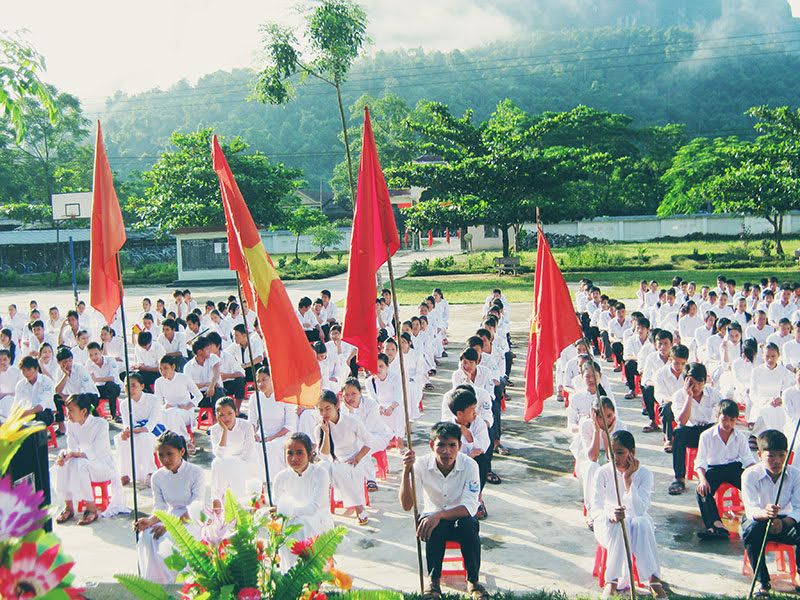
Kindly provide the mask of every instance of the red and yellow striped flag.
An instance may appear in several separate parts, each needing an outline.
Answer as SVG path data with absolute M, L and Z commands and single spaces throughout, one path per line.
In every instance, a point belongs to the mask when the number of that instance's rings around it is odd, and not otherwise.
M 215 135 L 212 141 L 212 157 L 214 169 L 219 179 L 228 236 L 229 267 L 238 272 L 248 303 L 256 312 L 267 351 L 276 400 L 312 408 L 317 404 L 321 390 L 321 376 L 315 355 L 298 320 L 286 290 L 272 262 L 263 245 L 260 235 Z

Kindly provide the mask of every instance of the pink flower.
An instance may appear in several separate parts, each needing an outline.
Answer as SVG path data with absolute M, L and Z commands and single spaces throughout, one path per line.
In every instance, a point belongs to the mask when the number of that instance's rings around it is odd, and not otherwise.
M 318 538 L 313 537 L 301 541 L 297 541 L 292 545 L 291 549 L 291 553 L 298 556 L 302 558 L 308 558 L 314 542 Z
M 261 594 L 260 590 L 256 588 L 251 587 L 249 588 L 243 588 L 238 592 L 237 596 L 237 600 L 261 600 Z
M 62 563 L 56 567 L 52 568 L 60 549 L 58 544 L 38 555 L 36 543 L 28 542 L 23 544 L 13 553 L 12 562 L 10 568 L 0 567 L 0 597 L 12 600 L 26 600 L 41 597 L 61 584 L 73 566 L 73 562 Z M 81 598 L 80 590 L 66 587 L 65 591 L 70 598 Z
M 225 523 L 222 515 L 212 511 L 208 518 L 200 527 L 200 540 L 213 548 L 217 548 L 233 533 L 234 527 L 234 522 Z
M 47 515 L 47 510 L 38 508 L 43 499 L 43 492 L 35 491 L 29 483 L 23 483 L 12 487 L 11 477 L 2 477 L 0 481 L 0 539 L 20 538 L 39 528 L 42 522 Z

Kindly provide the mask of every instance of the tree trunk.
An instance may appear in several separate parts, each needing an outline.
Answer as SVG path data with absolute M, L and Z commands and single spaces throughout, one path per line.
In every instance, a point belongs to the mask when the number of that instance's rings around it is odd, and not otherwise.
M 773 225 L 774 229 L 774 237 L 776 249 L 776 253 L 780 256 L 784 256 L 784 251 L 782 245 L 782 235 L 783 215 L 777 215 Z
M 336 81 L 335 85 L 340 116 L 346 154 L 347 170 L 348 177 L 351 194 L 351 201 L 354 211 L 355 209 L 356 195 L 356 188 L 353 175 L 352 161 L 349 144 L 349 138 L 344 110 L 340 86 L 340 82 Z
M 510 226 L 506 225 L 501 226 L 502 236 L 502 245 L 503 257 L 505 258 L 509 257 L 510 253 L 509 245 L 509 227 Z
M 300 236 L 299 232 L 296 236 L 295 256 L 295 260 L 299 263 L 299 244 Z

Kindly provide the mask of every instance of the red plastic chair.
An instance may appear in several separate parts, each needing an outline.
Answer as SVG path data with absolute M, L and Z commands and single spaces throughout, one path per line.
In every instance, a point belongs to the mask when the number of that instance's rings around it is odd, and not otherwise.
M 767 555 L 771 553 L 775 554 L 775 558 L 777 566 L 779 572 L 787 572 L 786 565 L 788 561 L 789 567 L 789 572 L 792 584 L 795 585 L 797 574 L 797 568 L 795 556 L 795 547 L 790 545 L 773 542 L 767 542 L 765 550 L 765 560 Z M 742 574 L 746 576 L 752 575 L 752 570 L 746 550 L 744 554 Z
M 696 473 L 694 467 L 695 460 L 697 455 L 697 448 L 686 448 L 686 452 L 685 456 L 686 462 L 686 479 L 689 480 L 696 478 Z
M 387 455 L 386 450 L 382 450 L 374 453 L 372 455 L 376 462 L 376 474 L 377 478 L 383 481 L 387 479 L 389 472 L 389 468 L 388 459 Z
M 460 576 L 466 578 L 466 572 L 465 565 L 461 551 L 461 547 L 459 543 L 455 541 L 447 541 L 445 547 L 445 556 L 443 560 L 441 575 L 444 576 Z M 448 568 L 445 566 L 450 564 L 460 564 L 460 567 L 452 568 Z M 458 554 L 447 555 L 447 550 L 457 550 Z
M 739 516 L 744 512 L 744 508 L 739 489 L 728 483 L 723 483 L 717 490 L 714 495 L 715 502 L 717 507 L 718 513 L 721 517 L 727 514 L 735 516 Z
M 638 373 L 634 377 L 634 378 L 635 385 L 634 392 L 636 396 L 642 396 L 641 381 L 641 377 Z
M 98 405 L 96 411 L 98 415 L 107 419 L 111 419 L 110 407 L 109 400 L 104 398 L 99 398 Z
M 335 498 L 333 486 L 330 486 L 330 512 L 333 514 L 337 508 L 344 508 L 343 501 L 339 500 L 335 500 Z M 364 483 L 365 504 L 366 508 L 370 506 L 370 499 L 366 481 L 366 479 Z
M 205 430 L 210 429 L 214 425 L 216 421 L 214 412 L 213 408 L 208 407 L 204 407 L 199 409 L 197 420 L 197 430 Z
M 55 429 L 52 425 L 47 426 L 47 431 L 48 435 L 47 446 L 48 449 L 57 449 L 58 446 Z
M 94 502 L 99 512 L 104 512 L 110 503 L 109 487 L 111 483 L 110 479 L 105 481 L 97 482 L 91 482 L 93 497 Z M 86 503 L 83 501 L 79 501 L 77 510 L 81 513 L 86 509 Z
M 599 585 L 601 588 L 605 587 L 605 574 L 607 559 L 607 549 L 604 547 L 598 544 L 596 550 L 595 562 L 592 574 L 594 577 L 598 578 Z M 646 587 L 640 582 L 636 563 L 636 559 L 634 555 L 632 558 L 635 583 L 637 587 L 642 588 Z

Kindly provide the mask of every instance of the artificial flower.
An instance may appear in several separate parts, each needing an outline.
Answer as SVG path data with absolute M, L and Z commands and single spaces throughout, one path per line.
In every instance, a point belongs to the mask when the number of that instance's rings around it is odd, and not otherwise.
M 291 553 L 304 559 L 309 557 L 312 548 L 314 543 L 317 538 L 313 537 L 303 540 L 294 542 L 291 548 Z
M 34 490 L 32 486 L 25 482 L 12 487 L 12 481 L 10 477 L 2 477 L 0 481 L 0 540 L 6 540 L 12 538 L 20 538 L 39 528 L 42 522 L 47 515 L 47 510 L 38 508 L 43 500 L 43 492 Z
M 59 545 L 55 545 L 39 555 L 36 544 L 31 542 L 26 542 L 19 546 L 13 554 L 10 567 L 0 567 L 0 597 L 10 600 L 25 600 L 37 598 L 44 595 L 61 584 L 73 566 L 74 562 L 65 562 L 51 569 L 59 552 Z M 70 598 L 81 598 L 80 590 L 73 588 L 64 588 Z
M 261 600 L 261 593 L 259 589 L 252 587 L 243 588 L 238 592 L 237 596 L 237 600 Z
M 9 465 L 12 458 L 27 437 L 43 429 L 44 425 L 40 423 L 33 424 L 23 427 L 34 418 L 34 414 L 23 415 L 26 409 L 19 402 L 15 402 L 8 417 L 0 426 L 0 475 L 4 474 Z
M 200 540 L 211 547 L 216 548 L 220 546 L 234 531 L 234 521 L 225 523 L 222 515 L 212 511 L 211 515 L 209 515 L 206 521 L 201 524 L 200 529 Z
M 333 585 L 341 589 L 346 591 L 352 588 L 352 577 L 345 573 L 334 568 L 330 568 L 328 571 L 332 577 L 332 581 Z
M 282 532 L 283 526 L 282 522 L 278 520 L 274 519 L 267 524 L 267 528 L 271 531 L 276 534 L 280 534 Z
M 181 597 L 184 600 L 191 600 L 194 596 L 199 594 L 205 591 L 203 587 L 196 583 L 186 582 L 180 591 Z

